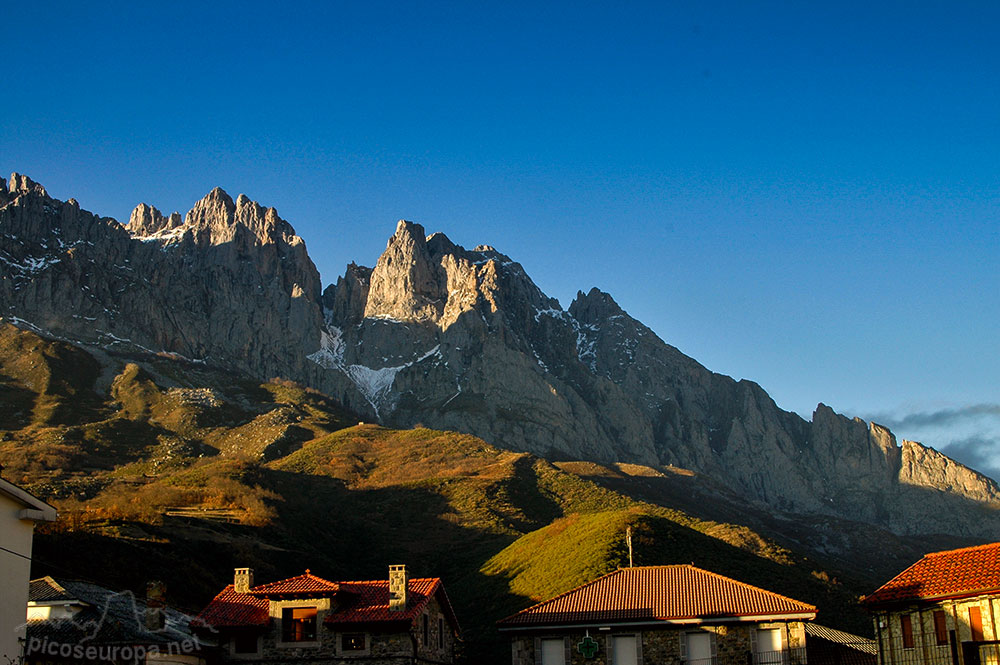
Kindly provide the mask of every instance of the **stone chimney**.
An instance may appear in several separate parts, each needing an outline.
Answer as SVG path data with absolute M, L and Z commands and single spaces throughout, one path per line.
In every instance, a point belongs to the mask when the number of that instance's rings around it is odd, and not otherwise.
M 250 589 L 254 586 L 254 572 L 252 568 L 236 568 L 234 571 L 234 591 L 238 593 L 248 593 Z
M 162 630 L 165 626 L 165 612 L 164 614 L 165 603 L 166 587 L 164 583 L 160 581 L 151 581 L 147 583 L 146 592 L 146 608 L 144 614 L 144 620 L 145 626 L 148 630 L 157 631 Z
M 407 599 L 408 573 L 405 565 L 389 565 L 389 611 L 405 611 L 407 604 Z

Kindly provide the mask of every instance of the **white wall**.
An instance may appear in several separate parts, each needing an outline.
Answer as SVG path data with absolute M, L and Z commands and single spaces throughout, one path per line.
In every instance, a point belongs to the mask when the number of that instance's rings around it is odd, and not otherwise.
M 20 557 L 0 549 L 0 615 L 0 665 L 5 665 L 10 658 L 16 658 L 21 655 L 21 645 L 19 639 L 24 637 L 24 631 L 20 628 L 25 622 L 30 572 L 30 561 L 26 558 L 31 556 L 34 521 L 18 519 L 18 514 L 25 506 L 0 493 L 0 547 L 25 555 Z

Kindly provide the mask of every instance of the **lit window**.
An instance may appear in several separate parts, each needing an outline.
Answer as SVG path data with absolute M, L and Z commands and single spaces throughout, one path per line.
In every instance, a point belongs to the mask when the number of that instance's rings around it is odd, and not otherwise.
M 316 641 L 317 607 L 303 607 L 301 608 L 283 608 L 282 613 L 282 641 L 287 642 L 295 642 Z
M 341 651 L 362 651 L 366 649 L 366 638 L 364 633 L 343 633 L 341 639 Z

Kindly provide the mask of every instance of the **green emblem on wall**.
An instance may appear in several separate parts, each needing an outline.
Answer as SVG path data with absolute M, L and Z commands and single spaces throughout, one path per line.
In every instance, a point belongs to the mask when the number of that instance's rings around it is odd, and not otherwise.
M 599 650 L 599 644 L 595 639 L 588 635 L 587 634 L 577 645 L 577 650 L 587 659 L 593 659 Z

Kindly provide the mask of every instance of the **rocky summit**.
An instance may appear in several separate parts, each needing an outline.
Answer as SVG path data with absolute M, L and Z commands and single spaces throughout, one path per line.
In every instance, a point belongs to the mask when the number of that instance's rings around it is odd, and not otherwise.
M 556 459 L 582 459 L 684 468 L 714 479 L 751 504 L 785 515 L 827 516 L 867 522 L 901 533 L 993 537 L 1000 526 L 1000 490 L 994 481 L 917 442 L 900 442 L 882 426 L 840 416 L 821 403 L 810 421 L 778 408 L 761 386 L 712 372 L 663 341 L 599 289 L 579 293 L 567 310 L 543 293 L 515 260 L 486 245 L 467 250 L 413 222 L 400 221 L 373 268 L 351 264 L 337 282 L 321 291 L 320 279 L 303 242 L 277 213 L 241 195 L 235 200 L 217 187 L 183 216 L 140 203 L 126 225 L 82 210 L 74 200 L 57 201 L 26 176 L 15 174 L 0 189 L 0 315 L 23 328 L 84 345 L 177 356 L 261 378 L 287 377 L 321 390 L 364 418 L 399 427 L 422 425 L 474 434 L 497 446 Z

